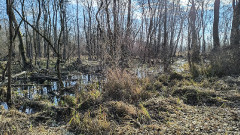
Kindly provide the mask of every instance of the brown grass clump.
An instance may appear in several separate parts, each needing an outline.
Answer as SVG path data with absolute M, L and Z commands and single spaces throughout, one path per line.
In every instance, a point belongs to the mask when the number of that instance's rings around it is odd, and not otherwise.
M 110 111 L 115 115 L 120 116 L 118 117 L 123 117 L 127 115 L 129 116 L 136 117 L 137 115 L 137 111 L 135 106 L 125 103 L 121 101 L 117 102 L 119 101 L 111 101 L 108 103 L 111 107 Z
M 121 135 L 137 134 L 139 134 L 138 129 L 136 129 L 133 127 L 129 125 L 123 125 L 125 126 L 120 126 L 116 128 L 116 131 L 115 129 L 116 134 Z
M 91 112 L 89 111 L 88 111 L 83 114 L 80 113 L 76 111 L 73 111 L 71 120 L 70 120 L 68 124 L 69 124 L 70 131 L 71 131 L 77 134 L 105 134 L 109 133 L 112 129 L 114 127 L 111 127 L 111 123 L 108 119 L 108 116 L 106 112 L 105 114 L 105 110 L 103 110 L 101 106 L 100 107 L 97 111 L 96 115 L 92 116 Z
M 79 105 L 79 110 L 87 110 L 91 108 L 92 108 L 96 107 L 94 106 L 100 104 L 102 99 L 102 95 L 99 90 L 93 90 L 95 89 L 87 91 L 86 92 L 82 91 L 78 96 L 78 99 L 76 99 L 80 102 Z
M 126 71 L 126 70 L 115 69 L 113 70 L 109 70 L 107 74 L 107 81 L 105 85 L 104 86 L 104 97 L 105 99 L 116 100 L 120 100 L 125 101 L 125 100 L 132 103 L 140 99 L 140 94 L 142 90 L 141 86 L 138 85 L 138 82 L 136 77 Z
M 59 125 L 59 127 L 50 127 L 45 125 L 43 126 L 38 120 L 36 125 L 32 118 L 32 115 L 28 115 L 24 113 L 22 113 L 15 109 L 11 109 L 7 111 L 3 110 L 1 110 L 0 117 L 0 134 L 3 135 L 24 135 L 22 134 L 31 135 L 39 135 L 37 134 L 57 135 L 68 134 L 68 132 L 65 128 L 64 126 Z
M 3 111 L 2 109 L 2 114 L 0 116 L 0 128 L 1 134 L 22 134 L 26 133 L 26 131 L 21 130 L 27 126 L 29 126 L 28 117 L 26 116 L 27 115 L 16 110 Z
M 61 101 L 60 101 L 59 105 L 64 106 L 75 107 L 77 103 L 77 101 L 75 97 L 68 95 L 64 95 L 66 96 L 63 96 Z
M 210 106 L 214 105 L 219 106 L 223 104 L 222 101 L 219 101 L 216 94 L 213 92 L 205 90 L 204 91 L 197 87 L 190 87 L 192 86 L 188 87 L 179 88 L 173 91 L 172 95 L 181 98 L 184 102 L 185 104 L 192 105 L 206 105 Z

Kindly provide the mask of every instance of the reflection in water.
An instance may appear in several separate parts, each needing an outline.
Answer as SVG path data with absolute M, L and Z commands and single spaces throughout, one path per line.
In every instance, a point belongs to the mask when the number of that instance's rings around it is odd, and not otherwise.
M 57 82 L 51 82 L 52 88 L 52 90 L 57 90 Z
M 2 105 L 4 109 L 7 110 L 9 109 L 7 103 L 5 102 L 1 102 L 1 107 Z
M 138 78 L 144 78 L 150 75 L 154 74 L 163 73 L 164 71 L 164 66 L 165 65 L 161 64 L 156 67 L 158 68 L 150 68 L 138 67 L 135 71 L 136 74 Z M 187 62 L 187 60 L 185 59 L 180 58 L 176 60 L 171 66 L 172 70 L 176 72 L 183 72 L 184 70 L 184 64 L 188 63 Z
M 32 108 L 26 108 L 25 112 L 26 114 L 30 114 L 34 113 Z
M 144 69 L 138 68 L 137 69 L 136 73 L 138 78 L 145 78 L 146 76 L 146 71 L 145 73 Z
M 55 96 L 54 95 L 53 101 L 54 105 L 58 106 L 59 98 L 58 98 Z
M 174 71 L 180 73 L 184 71 L 184 67 L 183 69 L 184 64 L 188 63 L 187 62 L 187 60 L 179 58 L 176 62 L 173 63 L 172 68 Z
M 141 78 L 146 78 L 147 76 L 156 74 L 162 72 L 163 72 L 163 66 L 160 65 L 159 68 L 145 68 L 141 67 L 140 69 L 140 67 L 135 70 L 135 72 L 138 78 L 143 79 Z
M 33 109 L 29 107 L 23 106 L 22 105 L 19 109 L 20 112 L 23 112 L 27 114 L 31 114 L 34 113 Z M 9 108 L 6 102 L 1 102 L 0 105 L 3 106 L 3 109 L 8 110 L 9 110 Z M 0 109 L 2 109 L 1 107 Z
M 26 85 L 30 82 L 24 81 L 20 82 L 19 84 L 25 85 L 17 88 L 17 92 L 19 96 L 23 96 L 31 100 L 35 98 L 39 95 L 48 97 L 48 98 L 53 104 L 57 106 L 60 99 L 59 98 L 57 95 L 59 94 L 58 89 L 58 85 L 57 81 L 52 81 L 45 85 L 44 85 L 37 83 L 33 85 Z M 78 83 L 80 84 L 79 87 L 80 87 L 79 90 L 81 90 L 85 88 L 85 84 L 86 85 L 96 82 L 99 82 L 101 78 L 99 77 L 101 76 L 86 74 L 77 74 L 75 75 L 69 75 L 65 77 L 65 80 L 63 80 L 64 87 L 70 87 L 74 86 Z M 27 109 L 20 109 L 24 112 L 28 113 L 32 113 L 33 111 L 29 108 L 25 108 Z M 65 92 L 64 95 L 76 96 L 73 94 Z M 99 89 L 100 91 L 100 86 Z M 100 82 L 99 84 L 101 84 Z
M 35 111 L 31 108 L 27 106 L 21 106 L 19 109 L 20 112 L 23 112 L 27 114 L 33 114 L 34 112 Z

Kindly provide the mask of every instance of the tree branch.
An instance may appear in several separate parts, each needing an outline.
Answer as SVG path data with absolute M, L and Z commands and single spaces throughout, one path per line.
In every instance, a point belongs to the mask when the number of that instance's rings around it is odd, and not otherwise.
M 45 39 L 53 50 L 53 52 L 59 56 L 60 55 L 51 42 L 47 37 L 40 33 L 40 31 L 38 30 L 31 24 L 20 14 L 18 10 L 16 10 L 13 6 L 13 8 L 16 12 L 21 18 L 25 23 L 26 23 L 36 32 L 43 38 L 44 38 L 44 41 Z

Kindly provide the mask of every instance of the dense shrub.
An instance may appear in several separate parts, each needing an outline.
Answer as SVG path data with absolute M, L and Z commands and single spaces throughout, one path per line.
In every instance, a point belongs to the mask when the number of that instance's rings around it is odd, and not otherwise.
M 192 65 L 192 67 L 190 69 L 191 74 L 193 78 L 195 78 L 199 77 L 200 73 L 200 69 L 195 65 Z
M 153 82 L 146 82 L 146 84 L 143 84 L 144 88 L 144 90 L 149 91 L 161 91 L 161 89 L 163 86 L 162 82 L 161 82 L 157 80 L 155 82 L 153 79 Z
M 130 102 L 134 102 L 140 99 L 140 94 L 142 90 L 141 86 L 139 85 L 136 77 L 126 71 L 126 70 L 115 69 L 113 70 L 109 70 L 107 74 L 107 81 L 104 86 L 103 91 L 104 91 L 103 95 L 105 99 L 117 100 L 121 100 L 123 101 L 125 100 Z
M 208 75 L 223 77 L 221 76 L 230 75 L 239 75 L 240 73 L 240 65 L 239 67 L 240 61 L 240 54 L 239 49 L 237 50 L 235 50 L 227 48 L 223 48 L 222 50 L 218 52 L 213 54 L 211 58 L 211 69 L 209 71 L 210 74 Z
M 77 103 L 75 102 L 77 102 L 75 97 L 68 95 L 64 95 L 66 96 L 63 96 L 61 101 L 58 103 L 62 106 L 64 106 L 75 107 Z
M 102 99 L 102 96 L 99 90 L 93 90 L 95 89 L 85 92 L 81 92 L 78 96 L 79 96 L 78 98 L 80 103 L 79 108 L 79 110 L 87 110 L 91 108 L 92 108 L 96 107 L 94 106 L 100 104 Z
M 160 74 L 162 75 L 159 75 L 157 80 L 163 83 L 163 85 L 167 86 L 168 84 L 169 79 L 169 75 L 165 74 Z

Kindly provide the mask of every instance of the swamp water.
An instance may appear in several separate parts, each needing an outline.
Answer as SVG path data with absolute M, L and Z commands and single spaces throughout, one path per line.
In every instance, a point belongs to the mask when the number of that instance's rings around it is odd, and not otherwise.
M 17 96 L 23 97 L 27 99 L 32 100 L 37 98 L 41 98 L 49 100 L 54 106 L 58 106 L 60 99 L 58 87 L 58 82 L 56 81 L 45 81 L 43 84 L 38 81 L 33 81 L 29 79 L 25 80 L 19 80 L 15 82 L 12 86 L 12 91 L 14 91 L 14 94 L 17 94 Z M 74 87 L 77 83 L 78 85 L 78 91 L 84 90 L 86 85 L 90 85 L 97 82 L 98 88 L 101 92 L 105 78 L 100 74 L 89 74 L 73 73 L 75 74 L 70 74 L 63 76 L 63 80 L 64 88 L 69 88 Z M 157 68 L 152 68 L 154 69 L 148 68 L 138 67 L 134 72 L 138 78 L 144 78 L 150 75 L 158 74 L 163 72 L 163 66 L 161 65 Z M 183 59 L 179 59 L 172 64 L 172 69 L 176 72 L 183 72 L 182 66 L 187 63 L 187 61 Z M 24 112 L 28 114 L 30 114 L 35 113 L 33 108 L 31 108 L 27 106 L 21 106 L 19 109 L 20 112 Z M 9 108 L 6 102 L 1 102 L 0 100 L 0 105 L 3 109 L 8 110 Z M 75 97 L 75 96 L 74 92 L 70 92 L 66 91 L 65 90 L 64 95 L 67 95 Z
M 44 84 L 39 83 L 39 81 L 33 81 L 29 79 L 25 80 L 20 80 L 16 81 L 12 86 L 12 92 L 18 96 L 23 97 L 27 99 L 32 100 L 37 98 L 41 98 L 49 100 L 54 106 L 58 106 L 60 99 L 58 86 L 58 82 L 56 81 L 45 81 Z M 89 74 L 82 74 L 76 73 L 78 74 L 66 75 L 68 76 L 63 76 L 63 80 L 64 88 L 67 89 L 75 89 L 73 88 L 77 83 L 78 85 L 78 91 L 84 90 L 86 85 L 90 85 L 94 83 L 97 83 L 100 91 L 102 90 L 103 77 L 101 75 Z M 26 114 L 30 114 L 35 113 L 33 108 L 31 108 L 27 106 L 21 106 L 19 109 L 20 112 L 25 112 Z M 8 110 L 9 108 L 6 102 L 0 102 L 0 105 L 2 106 L 1 110 L 2 109 Z M 73 92 L 66 91 L 63 95 L 67 95 L 75 97 L 75 93 Z

